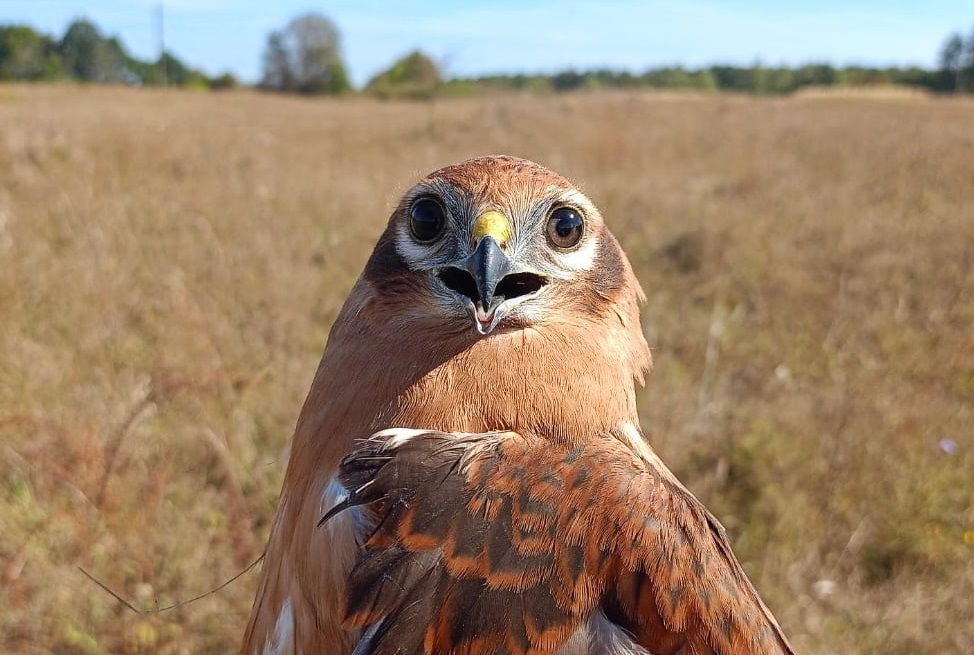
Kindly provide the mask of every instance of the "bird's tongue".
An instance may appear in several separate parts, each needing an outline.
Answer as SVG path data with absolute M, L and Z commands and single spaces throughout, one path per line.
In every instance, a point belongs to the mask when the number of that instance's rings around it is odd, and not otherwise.
M 482 328 L 487 328 L 493 320 L 496 307 L 492 307 L 487 313 L 482 308 L 478 306 L 475 310 L 475 315 Z

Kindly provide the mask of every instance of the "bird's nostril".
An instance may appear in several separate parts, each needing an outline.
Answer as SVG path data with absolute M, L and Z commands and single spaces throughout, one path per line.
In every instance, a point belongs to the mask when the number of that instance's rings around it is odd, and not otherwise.
M 448 267 L 439 273 L 439 277 L 447 287 L 469 298 L 475 303 L 480 300 L 480 294 L 476 282 L 470 273 L 462 269 L 454 267 Z
M 514 298 L 534 293 L 543 287 L 547 282 L 546 278 L 537 274 L 524 272 L 526 273 L 516 273 L 505 276 L 498 284 L 494 292 L 495 296 L 502 296 L 507 299 Z

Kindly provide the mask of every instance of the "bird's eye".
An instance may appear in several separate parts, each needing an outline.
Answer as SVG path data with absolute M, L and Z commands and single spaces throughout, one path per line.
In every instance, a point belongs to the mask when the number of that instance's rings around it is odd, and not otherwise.
M 446 225 L 446 220 L 444 210 L 441 204 L 432 198 L 426 197 L 417 200 L 412 206 L 409 213 L 409 230 L 415 240 L 422 243 L 428 243 L 433 241 L 441 235 Z
M 569 249 L 577 245 L 581 239 L 584 231 L 584 222 L 581 216 L 575 209 L 568 207 L 561 207 L 554 210 L 549 217 L 546 228 L 547 239 L 555 248 L 564 250 Z

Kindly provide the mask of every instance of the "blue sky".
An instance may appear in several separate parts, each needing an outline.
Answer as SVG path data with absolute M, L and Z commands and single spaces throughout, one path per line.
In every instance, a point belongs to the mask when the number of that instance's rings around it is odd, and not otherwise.
M 606 67 L 636 71 L 668 64 L 702 66 L 714 63 L 788 65 L 822 61 L 840 64 L 935 66 L 940 46 L 951 31 L 974 32 L 974 0 L 834 0 L 761 2 L 756 0 L 690 0 L 665 2 L 650 0 L 433 0 L 426 2 L 383 0 L 164 0 L 166 47 L 189 64 L 213 74 L 229 70 L 248 82 L 260 76 L 261 54 L 269 31 L 283 27 L 293 16 L 310 11 L 321 12 L 336 22 L 343 36 L 343 52 L 354 82 L 360 84 L 404 54 L 418 47 L 440 62 L 450 76 L 499 72 L 548 72 L 569 68 Z M 108 34 L 120 36 L 133 55 L 154 59 L 158 53 L 156 0 L 0 0 L 0 23 L 25 23 L 59 37 L 73 17 L 88 16 Z

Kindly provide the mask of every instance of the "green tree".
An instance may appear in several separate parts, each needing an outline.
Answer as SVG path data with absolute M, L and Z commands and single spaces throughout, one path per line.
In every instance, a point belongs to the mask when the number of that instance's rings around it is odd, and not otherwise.
M 833 85 L 837 82 L 838 76 L 836 71 L 830 64 L 807 64 L 797 69 L 794 73 L 794 84 L 796 88 L 807 86 L 829 86 Z
M 184 63 L 176 57 L 166 51 L 152 66 L 157 75 L 161 76 L 164 72 L 166 84 L 174 86 L 184 86 L 198 74 Z
M 61 61 L 55 50 L 55 45 L 50 38 L 37 32 L 28 26 L 10 25 L 0 27 L 0 80 L 21 80 L 32 81 L 57 79 L 62 73 Z
M 732 66 L 727 66 L 719 65 L 710 67 L 710 72 L 720 90 L 745 91 L 752 90 L 752 85 L 754 78 L 750 69 Z
M 961 91 L 965 88 L 965 83 L 967 89 L 971 90 L 974 79 L 974 28 L 972 28 L 970 35 L 964 44 L 960 62 L 960 68 L 962 72 Z
M 215 90 L 227 90 L 237 88 L 240 84 L 238 80 L 234 74 L 230 72 L 225 72 L 209 79 L 209 88 Z
M 296 91 L 295 73 L 284 40 L 283 32 L 274 32 L 269 35 L 264 57 L 264 74 L 260 86 L 279 91 Z
M 340 34 L 334 23 L 322 15 L 310 13 L 293 19 L 283 30 L 272 32 L 269 36 L 264 55 L 264 72 L 261 87 L 273 90 L 311 94 L 334 94 L 349 91 L 350 85 L 345 66 L 340 53 Z
M 125 63 L 128 78 L 133 83 L 151 86 L 167 85 L 178 87 L 209 88 L 209 82 L 206 77 L 201 71 L 192 68 L 171 53 L 165 52 L 160 58 L 154 61 L 144 61 L 126 56 Z
M 958 93 L 962 88 L 965 52 L 965 44 L 963 38 L 958 32 L 950 36 L 944 44 L 941 50 L 940 57 L 940 69 L 952 80 L 954 93 Z
M 555 74 L 551 78 L 553 88 L 558 91 L 568 91 L 575 90 L 585 87 L 586 77 L 584 73 L 573 70 L 567 70 Z
M 887 85 L 892 82 L 891 77 L 888 70 L 858 66 L 849 66 L 841 71 L 838 79 L 840 84 L 852 86 L 874 86 Z
M 709 70 L 698 71 L 688 70 L 678 66 L 652 69 L 643 74 L 640 79 L 644 85 L 654 88 L 715 90 L 716 82 Z
M 78 19 L 71 23 L 59 43 L 58 48 L 68 74 L 77 80 L 99 82 L 133 82 L 133 75 L 126 65 L 127 56 L 121 43 L 115 38 L 105 39 L 95 24 L 85 19 Z
M 393 97 L 430 98 L 439 90 L 443 82 L 439 68 L 431 58 L 419 51 L 414 51 L 399 59 L 388 69 L 375 76 L 367 83 L 365 90 L 381 97 Z

